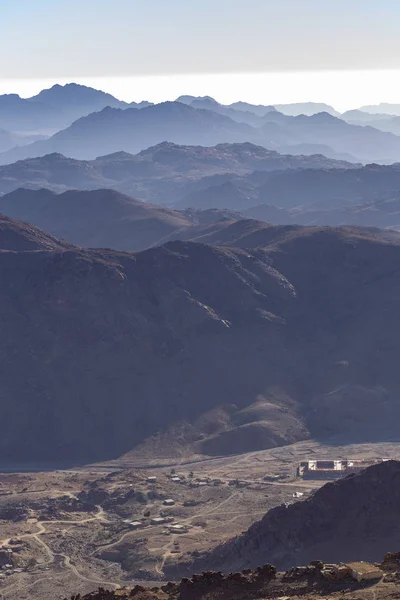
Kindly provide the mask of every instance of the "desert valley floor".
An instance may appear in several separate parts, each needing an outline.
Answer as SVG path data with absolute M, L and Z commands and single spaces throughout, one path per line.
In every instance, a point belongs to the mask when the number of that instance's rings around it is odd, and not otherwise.
M 305 499 L 327 481 L 321 480 L 302 480 L 295 476 L 298 462 L 310 459 L 400 457 L 400 443 L 387 443 L 344 445 L 322 445 L 313 441 L 305 441 L 289 446 L 223 458 L 197 456 L 163 459 L 156 453 L 152 456 L 128 454 L 119 460 L 74 469 L 34 472 L 4 472 L 0 477 L 0 562 L 0 599 L 29 599 L 34 590 L 37 597 L 52 600 L 78 593 L 87 593 L 100 586 L 112 590 L 141 583 L 146 586 L 152 586 L 166 580 L 164 568 L 185 556 L 214 547 L 220 542 L 244 531 L 273 507 Z

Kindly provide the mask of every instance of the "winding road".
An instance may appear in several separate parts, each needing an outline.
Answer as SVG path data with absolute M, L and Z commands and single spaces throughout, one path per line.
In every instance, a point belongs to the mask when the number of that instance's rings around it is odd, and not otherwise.
M 10 538 L 0 540 L 0 545 L 8 545 L 11 539 L 34 539 L 38 544 L 42 546 L 46 553 L 48 558 L 47 566 L 54 563 L 56 557 L 60 556 L 63 560 L 64 567 L 72 571 L 76 577 L 90 583 L 105 586 L 111 586 L 118 590 L 121 587 L 119 583 L 107 581 L 97 578 L 88 577 L 79 572 L 77 568 L 71 561 L 71 557 L 65 554 L 54 553 L 48 545 L 40 536 L 47 534 L 46 525 L 64 524 L 73 525 L 91 522 L 98 520 L 105 522 L 109 522 L 105 515 L 103 508 L 100 506 L 96 506 L 98 512 L 95 516 L 79 520 L 65 520 L 31 521 L 31 523 L 36 525 L 39 530 L 33 533 L 24 534 Z M 6 598 L 8 593 L 13 590 L 16 584 L 10 586 L 2 590 L 0 597 Z M 42 578 L 33 582 L 30 587 L 42 580 Z

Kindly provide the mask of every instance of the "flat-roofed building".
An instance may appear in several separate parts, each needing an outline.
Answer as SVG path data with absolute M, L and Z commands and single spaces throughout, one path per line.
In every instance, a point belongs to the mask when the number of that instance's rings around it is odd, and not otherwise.
M 373 564 L 362 561 L 354 562 L 346 563 L 346 565 L 350 570 L 351 575 L 355 580 L 359 582 L 379 579 L 383 576 L 383 572 L 377 567 Z

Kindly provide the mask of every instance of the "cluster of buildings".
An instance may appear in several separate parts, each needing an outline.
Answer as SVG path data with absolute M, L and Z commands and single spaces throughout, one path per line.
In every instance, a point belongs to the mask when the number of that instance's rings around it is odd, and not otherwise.
M 343 579 L 350 577 L 358 582 L 378 580 L 382 578 L 383 572 L 377 565 L 363 561 L 356 562 L 352 562 L 335 564 L 324 564 L 320 574 L 327 579 Z
M 380 565 L 362 561 L 334 564 L 329 564 L 318 561 L 312 561 L 309 566 L 301 566 L 295 567 L 286 572 L 284 576 L 284 580 L 292 580 L 301 579 L 308 576 L 312 573 L 318 572 L 323 579 L 334 581 L 346 580 L 350 578 L 358 582 L 376 581 L 381 579 L 384 573 Z
M 166 533 L 175 533 L 180 534 L 189 532 L 189 526 L 181 524 L 174 523 L 174 517 L 164 517 L 160 516 L 152 518 L 149 523 L 146 519 L 142 520 L 138 520 L 134 521 L 124 520 L 124 523 L 130 527 L 128 528 L 135 530 L 145 528 L 151 525 L 167 525 Z
M 315 459 L 301 462 L 297 468 L 297 476 L 306 479 L 337 479 L 342 477 L 351 473 L 356 473 L 364 469 L 369 466 L 388 460 L 383 458 L 378 458 L 374 459 L 357 459 L 319 460 Z

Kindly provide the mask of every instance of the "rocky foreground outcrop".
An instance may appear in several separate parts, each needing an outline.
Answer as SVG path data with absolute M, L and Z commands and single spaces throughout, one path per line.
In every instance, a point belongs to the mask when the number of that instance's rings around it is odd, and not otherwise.
M 148 588 L 138 585 L 131 589 L 120 589 L 113 591 L 102 589 L 85 596 L 73 596 L 70 600 L 126 600 L 134 598 L 138 600 L 194 600 L 211 599 L 254 600 L 260 598 L 314 598 L 334 597 L 338 594 L 349 599 L 366 600 L 372 596 L 377 600 L 385 598 L 397 598 L 400 591 L 400 553 L 388 553 L 380 563 L 326 564 L 321 561 L 312 561 L 309 565 L 295 567 L 285 572 L 278 572 L 274 566 L 267 564 L 254 570 L 249 570 L 224 575 L 220 572 L 210 571 L 184 579 L 177 583 L 170 582 L 159 587 Z

